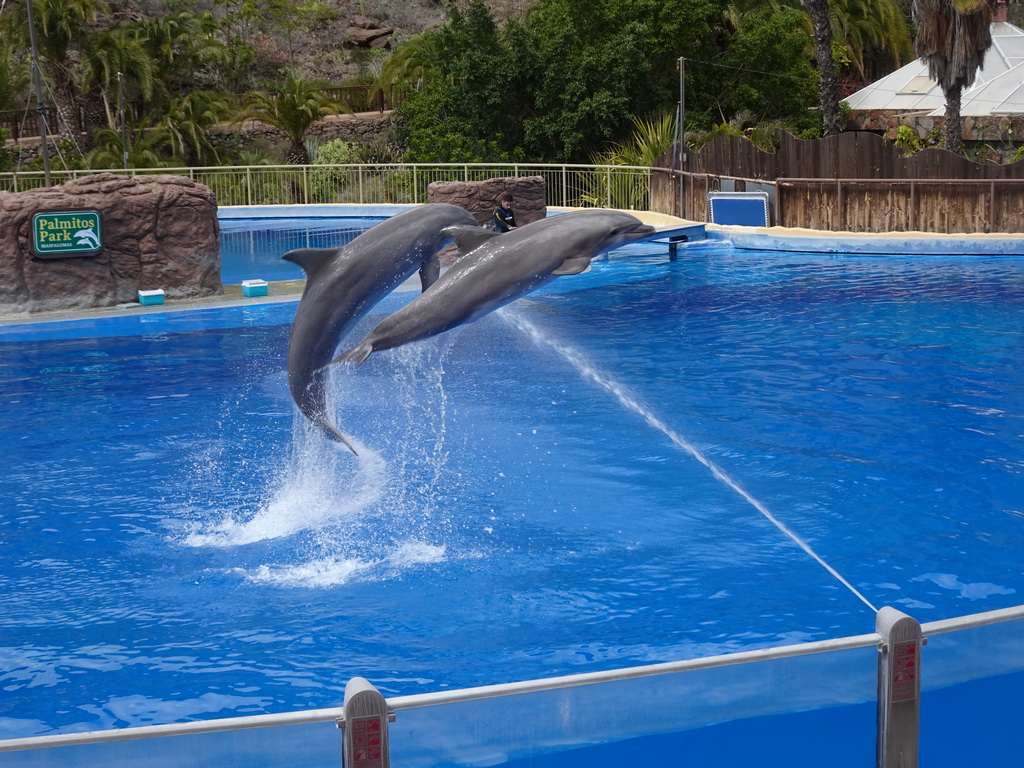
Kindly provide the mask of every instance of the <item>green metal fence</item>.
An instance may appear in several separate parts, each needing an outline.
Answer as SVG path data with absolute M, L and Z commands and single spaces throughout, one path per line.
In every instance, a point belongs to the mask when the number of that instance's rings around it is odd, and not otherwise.
M 651 189 L 651 169 L 646 167 L 537 164 L 407 164 L 351 165 L 262 166 L 56 171 L 51 172 L 51 186 L 98 173 L 112 173 L 133 176 L 164 174 L 184 176 L 212 188 L 220 205 L 321 204 L 340 203 L 373 204 L 413 204 L 427 202 L 427 185 L 439 181 L 482 181 L 496 178 L 542 176 L 546 183 L 548 207 L 604 207 L 641 210 L 649 209 Z M 18 192 L 45 186 L 44 172 L 0 173 L 0 190 Z

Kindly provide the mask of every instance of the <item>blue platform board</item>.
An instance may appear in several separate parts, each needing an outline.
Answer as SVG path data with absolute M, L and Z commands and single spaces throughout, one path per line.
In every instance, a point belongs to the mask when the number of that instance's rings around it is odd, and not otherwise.
M 710 192 L 709 197 L 709 210 L 711 222 L 715 224 L 766 227 L 771 225 L 768 196 L 766 192 Z

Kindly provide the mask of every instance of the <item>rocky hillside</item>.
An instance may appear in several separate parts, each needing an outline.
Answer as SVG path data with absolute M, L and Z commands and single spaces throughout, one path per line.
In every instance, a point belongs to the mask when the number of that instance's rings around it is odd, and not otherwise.
M 315 23 L 308 29 L 294 35 L 290 45 L 286 30 L 263 24 L 262 33 L 283 60 L 293 55 L 298 75 L 309 78 L 324 79 L 336 84 L 355 78 L 368 79 L 378 73 L 389 52 L 406 40 L 426 29 L 438 27 L 446 21 L 451 7 L 467 8 L 470 0 L 319 0 L 329 10 L 329 18 Z M 167 14 L 165 0 L 107 0 L 114 17 L 155 16 Z M 484 0 L 498 20 L 521 14 L 539 0 Z M 199 0 L 196 7 L 221 15 L 225 4 L 207 0 Z

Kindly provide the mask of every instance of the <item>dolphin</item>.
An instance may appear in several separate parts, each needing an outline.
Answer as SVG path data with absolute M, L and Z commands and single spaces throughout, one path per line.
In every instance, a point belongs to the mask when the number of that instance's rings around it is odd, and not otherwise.
M 655 230 L 631 215 L 617 211 L 595 210 L 560 214 L 500 235 L 477 227 L 451 226 L 443 231 L 455 239 L 464 255 L 432 286 L 404 307 L 380 322 L 361 342 L 332 361 L 363 362 L 373 351 L 391 348 L 439 334 L 461 324 L 472 321 L 532 291 L 557 276 L 577 274 L 586 270 L 592 259 L 601 253 L 649 237 Z
M 448 204 L 426 204 L 400 213 L 372 227 L 344 246 L 337 248 L 303 248 L 286 252 L 282 258 L 301 266 L 307 279 L 292 325 L 287 358 L 288 381 L 292 397 L 302 414 L 328 437 L 344 444 L 356 453 L 350 442 L 329 420 L 326 402 L 326 367 L 343 335 L 384 296 L 418 270 L 423 291 L 433 284 L 440 272 L 439 250 L 452 238 L 442 229 L 455 225 L 475 225 L 475 218 L 463 208 Z

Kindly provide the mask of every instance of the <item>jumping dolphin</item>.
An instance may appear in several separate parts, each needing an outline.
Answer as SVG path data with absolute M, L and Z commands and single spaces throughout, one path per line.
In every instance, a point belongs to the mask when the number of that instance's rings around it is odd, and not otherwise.
M 627 213 L 600 210 L 564 213 L 500 235 L 474 227 L 452 226 L 443 231 L 455 239 L 464 255 L 431 287 L 403 308 L 385 318 L 357 345 L 334 360 L 361 363 L 375 350 L 388 349 L 439 334 L 463 323 L 472 321 L 528 293 L 557 276 L 577 274 L 586 270 L 593 258 L 603 252 L 648 237 L 655 229 Z
M 452 225 L 476 225 L 473 216 L 458 206 L 447 204 L 427 204 L 400 213 L 374 226 L 341 248 L 306 248 L 289 251 L 282 258 L 297 264 L 304 270 L 307 280 L 293 323 L 289 342 L 287 364 L 289 386 L 294 401 L 305 417 L 331 439 L 342 442 L 355 453 L 355 448 L 329 420 L 326 403 L 326 367 L 343 335 L 384 296 L 419 269 L 422 288 L 426 290 L 438 277 L 440 270 L 438 251 L 452 237 L 441 230 Z

